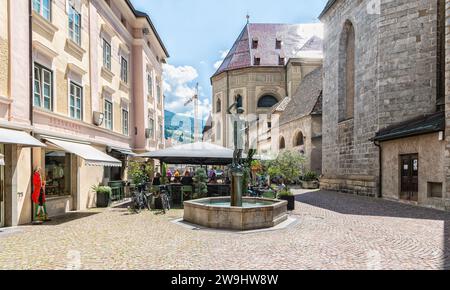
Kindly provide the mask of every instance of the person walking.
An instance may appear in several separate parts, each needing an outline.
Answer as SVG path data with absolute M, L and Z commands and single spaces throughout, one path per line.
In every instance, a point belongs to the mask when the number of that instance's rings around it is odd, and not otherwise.
M 49 221 L 46 205 L 45 186 L 45 181 L 43 180 L 40 167 L 37 167 L 33 174 L 33 189 L 32 200 L 34 204 L 34 215 L 33 222 L 40 222 Z

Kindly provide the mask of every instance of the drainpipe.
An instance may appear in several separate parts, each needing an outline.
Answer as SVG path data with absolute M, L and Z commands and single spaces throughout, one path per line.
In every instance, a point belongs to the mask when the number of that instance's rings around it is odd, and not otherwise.
M 32 135 L 34 135 L 34 129 L 33 124 L 34 126 L 33 107 L 33 90 L 34 86 L 33 79 L 33 62 L 32 35 L 32 2 L 33 1 L 29 0 L 28 10 L 29 16 L 29 30 L 28 34 L 29 46 L 29 113 L 30 123 L 32 130 Z M 33 148 L 30 148 L 31 170 L 31 184 L 34 171 L 33 164 L 34 166 L 34 157 Z M 30 195 L 31 207 L 31 220 L 33 223 L 34 209 L 32 198 L 31 199 L 32 194 Z
M 374 140 L 373 141 L 375 146 L 378 147 L 379 151 L 379 173 L 378 190 L 378 198 L 382 198 L 383 197 L 382 192 L 382 184 L 383 186 L 382 180 L 383 176 L 382 171 L 382 148 L 380 143 Z

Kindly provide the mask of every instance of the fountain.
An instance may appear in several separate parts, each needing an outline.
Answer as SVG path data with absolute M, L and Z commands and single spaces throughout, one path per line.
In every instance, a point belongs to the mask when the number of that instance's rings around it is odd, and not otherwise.
M 287 210 L 287 202 L 276 200 L 257 198 L 243 198 L 243 193 L 242 182 L 244 174 L 242 159 L 245 132 L 246 128 L 245 121 L 242 117 L 244 111 L 240 100 L 228 108 L 228 114 L 233 117 L 234 131 L 234 152 L 233 161 L 231 166 L 232 180 L 231 197 L 208 198 L 184 202 L 184 220 L 187 222 L 210 228 L 220 229 L 237 230 L 241 231 L 261 229 L 274 227 L 288 219 Z M 233 107 L 236 107 L 236 113 L 232 114 Z

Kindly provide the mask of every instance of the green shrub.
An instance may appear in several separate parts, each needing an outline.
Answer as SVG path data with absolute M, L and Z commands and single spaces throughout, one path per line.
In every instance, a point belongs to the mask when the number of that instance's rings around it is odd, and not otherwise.
M 318 174 L 314 172 L 310 171 L 308 172 L 304 175 L 302 179 L 307 182 L 313 181 L 317 181 L 318 179 Z
M 282 190 L 278 193 L 278 197 L 289 196 L 293 196 L 293 194 L 290 190 L 284 189 L 286 190 Z
M 107 194 L 111 195 L 112 194 L 112 190 L 111 187 L 107 186 L 93 186 L 92 189 L 97 193 Z
M 206 170 L 202 168 L 198 168 L 200 169 L 197 169 L 193 178 L 194 182 L 194 186 L 195 190 L 194 195 L 194 199 L 198 199 L 202 198 L 207 197 L 208 190 L 207 185 L 208 177 L 206 173 Z

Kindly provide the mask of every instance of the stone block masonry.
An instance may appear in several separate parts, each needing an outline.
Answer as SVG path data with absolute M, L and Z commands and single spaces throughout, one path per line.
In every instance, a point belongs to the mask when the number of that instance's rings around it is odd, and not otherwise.
M 336 2 L 321 19 L 325 26 L 326 33 L 324 47 L 325 56 L 324 63 L 323 143 L 323 188 L 374 196 L 378 193 L 379 169 L 379 150 L 371 140 L 379 130 L 394 124 L 408 120 L 421 115 L 435 112 L 437 103 L 438 1 L 413 0 L 381 1 L 381 13 L 373 13 L 368 7 L 369 1 L 356 1 L 347 0 Z M 354 118 L 340 122 L 339 115 L 339 100 L 346 84 L 342 82 L 343 66 L 345 56 L 342 38 L 345 22 L 351 22 L 355 30 L 355 105 Z

